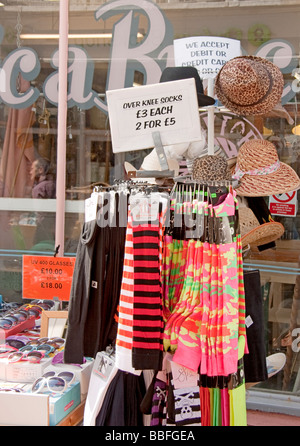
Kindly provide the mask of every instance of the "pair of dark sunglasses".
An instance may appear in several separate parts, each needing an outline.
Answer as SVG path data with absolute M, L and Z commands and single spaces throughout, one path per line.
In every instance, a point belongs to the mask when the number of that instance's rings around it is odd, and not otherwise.
M 13 335 L 6 338 L 6 344 L 19 350 L 21 348 L 25 346 L 30 340 L 27 336 L 19 335 Z
M 11 312 L 6 314 L 0 318 L 0 328 L 7 330 L 13 327 L 14 326 L 19 324 L 27 320 L 29 316 L 28 312 L 27 312 L 23 310 L 17 310 L 19 311 Z
M 58 349 L 62 347 L 65 343 L 65 341 L 63 338 L 57 337 L 48 338 L 50 337 L 44 337 L 42 338 L 38 338 L 34 340 L 28 342 L 27 345 L 37 346 L 42 344 L 46 344 L 50 345 L 56 349 Z
M 45 299 L 43 300 L 38 300 L 34 299 L 36 300 L 31 301 L 31 305 L 37 305 L 47 311 L 52 309 L 55 304 L 54 301 Z

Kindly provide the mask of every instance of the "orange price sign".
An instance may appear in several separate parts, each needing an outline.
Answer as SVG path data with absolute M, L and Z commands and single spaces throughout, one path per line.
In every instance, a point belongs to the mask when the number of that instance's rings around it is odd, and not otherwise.
M 60 300 L 65 301 L 69 300 L 73 274 L 76 259 L 71 257 L 35 256 L 25 255 L 23 257 L 23 299 L 52 299 L 56 297 Z

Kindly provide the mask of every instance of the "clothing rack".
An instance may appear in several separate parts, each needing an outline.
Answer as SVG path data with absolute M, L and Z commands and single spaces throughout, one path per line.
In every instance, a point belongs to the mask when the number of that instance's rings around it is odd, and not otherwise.
M 174 184 L 171 188 L 152 184 L 130 181 L 117 181 L 109 187 L 95 186 L 93 194 L 108 194 L 116 199 L 124 192 L 126 197 L 126 218 L 124 227 L 118 227 L 121 217 L 110 220 L 118 223 L 113 227 L 101 227 L 94 221 L 88 222 L 83 229 L 82 240 L 79 244 L 69 307 L 69 321 L 65 349 L 65 362 L 80 363 L 84 355 L 94 357 L 109 344 L 113 346 L 115 374 L 111 376 L 111 386 L 125 374 L 129 374 L 136 383 L 148 372 L 159 372 L 158 377 L 163 378 L 166 394 L 173 394 L 178 406 L 178 417 L 170 417 L 171 406 L 165 400 L 165 416 L 159 421 L 179 425 L 208 423 L 208 413 L 202 405 L 203 418 L 182 419 L 181 401 L 191 398 L 200 402 L 207 398 L 209 389 L 214 389 L 215 403 L 222 400 L 226 405 L 237 387 L 241 393 L 240 405 L 243 410 L 245 402 L 241 388 L 244 384 L 244 380 L 234 378 L 245 351 L 238 357 L 238 339 L 246 337 L 243 308 L 244 300 L 242 289 L 242 261 L 238 230 L 237 204 L 231 182 L 225 181 L 201 184 L 189 178 Z M 171 356 L 173 362 L 198 376 L 198 381 L 192 392 L 185 393 L 174 386 L 174 371 L 163 377 L 164 361 Z M 218 337 L 220 357 L 212 362 L 214 338 L 210 331 L 220 326 L 225 331 L 235 327 L 227 346 L 224 335 Z M 212 275 L 217 271 L 224 276 L 217 292 L 221 299 L 218 304 L 209 290 L 205 298 L 200 292 L 207 279 L 213 284 L 217 277 Z M 200 333 L 199 344 L 193 345 L 195 327 L 191 317 L 198 316 L 204 331 Z M 144 200 L 141 214 L 137 220 L 134 206 L 140 197 Z M 225 271 L 232 269 L 231 297 L 226 294 L 229 290 Z M 187 235 L 195 222 L 201 226 L 201 231 Z M 218 416 L 213 423 L 229 424 L 227 409 L 222 423 Z M 157 214 L 147 214 L 153 207 L 154 202 L 158 202 Z M 244 424 L 246 411 L 242 412 L 236 423 Z M 87 281 L 83 272 L 88 275 L 88 282 L 82 291 L 81 281 Z M 221 320 L 213 322 L 213 315 L 216 310 Z M 223 306 L 227 302 L 232 307 L 228 314 Z M 98 264 L 101 268 L 101 278 L 97 278 Z M 101 327 L 100 331 L 92 333 L 92 327 Z M 118 206 L 111 206 L 112 212 L 118 212 Z M 89 281 L 100 285 L 89 288 Z M 151 397 L 151 412 L 156 406 Z M 214 302 L 213 307 L 209 310 L 209 301 Z M 81 315 L 78 325 L 78 310 Z M 203 314 L 196 309 L 203 309 Z

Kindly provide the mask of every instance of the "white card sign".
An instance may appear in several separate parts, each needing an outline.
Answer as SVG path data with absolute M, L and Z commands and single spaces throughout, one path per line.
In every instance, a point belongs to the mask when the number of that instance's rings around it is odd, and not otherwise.
M 197 141 L 202 139 L 195 82 L 193 78 L 123 89 L 106 91 L 113 149 L 114 153 L 140 150 L 154 147 L 153 132 L 159 132 L 163 146 L 177 143 Z
M 194 67 L 198 70 L 199 74 L 202 79 L 215 77 L 226 62 L 233 58 L 241 55 L 240 41 L 238 40 L 219 37 L 205 36 L 198 36 L 194 37 L 190 37 L 174 40 L 174 57 L 176 66 L 190 66 Z

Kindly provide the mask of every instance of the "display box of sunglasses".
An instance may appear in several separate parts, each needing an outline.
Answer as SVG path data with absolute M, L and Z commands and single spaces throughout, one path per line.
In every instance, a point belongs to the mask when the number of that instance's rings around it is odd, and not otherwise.
M 5 392 L 0 391 L 0 425 L 31 426 L 55 426 L 75 409 L 80 403 L 80 386 L 79 382 L 75 382 L 61 394 L 57 394 L 57 396 L 53 396 L 46 391 L 43 393 L 34 394 L 30 392 L 31 387 L 29 384 L 23 387 L 24 392 L 18 393 L 5 391 Z
M 81 401 L 80 390 L 80 384 L 78 381 L 73 384 L 62 394 L 58 396 L 49 396 L 49 425 L 53 426 L 57 424 L 79 405 Z
M 8 337 L 24 331 L 27 330 L 29 330 L 35 327 L 36 319 L 33 317 L 31 317 L 24 321 L 11 327 L 11 328 L 3 330 L 2 328 L 1 331 L 1 335 L 3 338 L 7 338 Z
M 78 365 L 61 363 L 57 364 L 51 364 L 45 368 L 44 373 L 51 371 L 58 373 L 64 371 L 73 372 L 76 378 L 80 383 L 81 401 L 85 400 L 87 395 L 89 384 L 90 378 L 92 371 L 94 360 L 90 358 L 86 358 L 86 363 Z
M 27 383 L 31 383 L 43 374 L 46 367 L 48 367 L 51 363 L 52 358 L 45 357 L 38 363 L 32 363 L 28 361 L 20 361 L 11 363 L 6 359 L 2 359 L 0 366 L 0 368 L 5 360 L 5 377 L 6 381 L 12 382 Z M 0 375 L 4 375 L 0 373 Z

